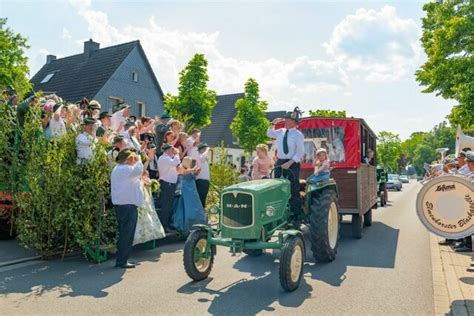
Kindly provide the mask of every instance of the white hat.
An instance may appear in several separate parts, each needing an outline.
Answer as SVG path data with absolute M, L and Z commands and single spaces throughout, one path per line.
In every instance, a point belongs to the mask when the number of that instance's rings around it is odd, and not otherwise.
M 327 154 L 327 150 L 324 148 L 319 148 L 318 150 L 317 148 L 316 155 L 318 155 L 318 154 L 323 152 Z

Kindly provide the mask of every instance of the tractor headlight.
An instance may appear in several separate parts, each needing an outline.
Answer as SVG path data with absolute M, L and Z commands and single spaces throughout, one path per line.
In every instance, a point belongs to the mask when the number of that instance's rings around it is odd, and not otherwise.
M 273 216 L 274 214 L 274 208 L 272 206 L 268 206 L 265 211 L 266 215 L 269 217 Z
M 209 210 L 211 214 L 218 214 L 219 212 L 219 208 L 215 205 L 211 205 L 210 209 Z

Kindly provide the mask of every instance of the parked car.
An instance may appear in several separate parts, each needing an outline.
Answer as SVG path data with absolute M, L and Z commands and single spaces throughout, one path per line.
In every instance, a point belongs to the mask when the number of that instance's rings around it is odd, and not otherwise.
M 400 175 L 400 176 L 399 178 L 402 183 L 409 183 L 409 179 L 407 175 Z
M 401 191 L 402 187 L 402 183 L 400 180 L 399 175 L 395 174 L 389 174 L 388 176 L 388 180 L 386 184 L 387 189 Z

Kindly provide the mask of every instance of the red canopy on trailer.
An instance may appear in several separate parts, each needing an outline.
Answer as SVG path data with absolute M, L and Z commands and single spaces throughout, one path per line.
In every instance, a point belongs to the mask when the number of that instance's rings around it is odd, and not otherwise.
M 310 117 L 299 120 L 298 129 L 305 135 L 305 155 L 302 160 L 301 167 L 305 169 L 313 168 L 315 150 L 322 147 L 327 150 L 332 167 L 337 168 L 357 168 L 361 165 L 362 157 L 366 155 L 369 148 L 375 151 L 375 142 L 376 136 L 362 119 L 352 118 L 327 118 Z M 283 123 L 278 123 L 277 128 L 283 127 Z

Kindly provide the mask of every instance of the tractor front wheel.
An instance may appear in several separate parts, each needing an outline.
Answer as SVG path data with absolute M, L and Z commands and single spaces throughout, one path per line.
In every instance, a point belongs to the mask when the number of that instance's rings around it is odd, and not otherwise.
M 215 244 L 208 248 L 207 232 L 200 230 L 196 230 L 191 232 L 186 241 L 184 248 L 183 261 L 185 270 L 189 277 L 195 281 L 200 281 L 208 277 L 212 269 L 215 251 Z
M 296 290 L 299 286 L 303 273 L 303 269 L 305 257 L 305 248 L 303 240 L 300 235 L 292 235 L 287 237 L 284 243 L 281 251 L 279 273 L 281 286 L 285 291 L 290 292 Z
M 336 193 L 333 190 L 327 189 L 320 192 L 316 192 L 312 198 L 310 208 L 311 212 L 309 217 L 310 225 L 311 250 L 316 261 L 323 262 L 329 262 L 334 260 L 336 256 L 339 237 L 340 225 L 340 217 L 338 213 L 338 209 Z

